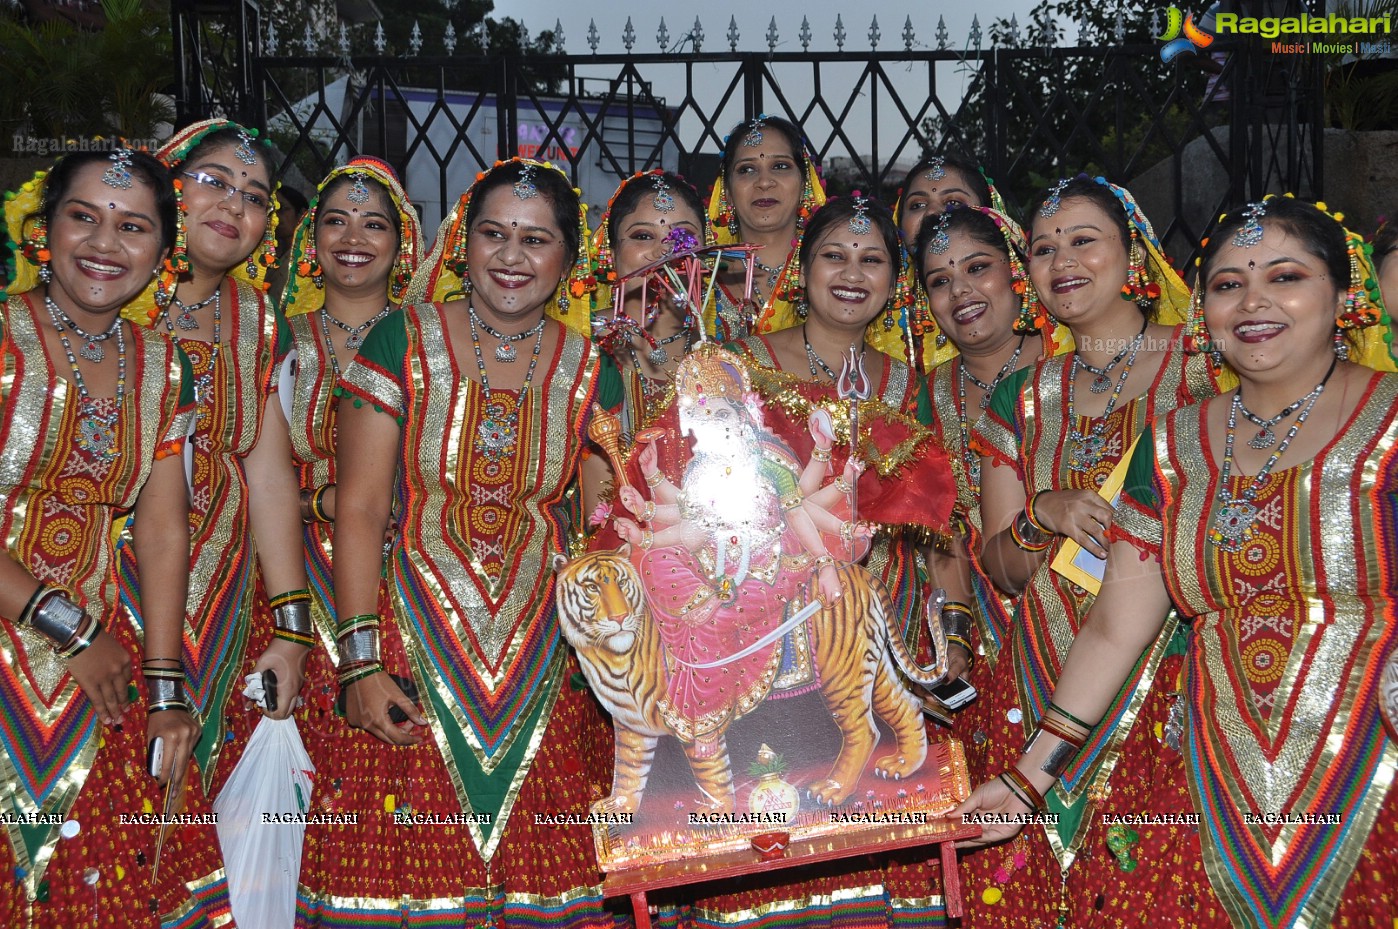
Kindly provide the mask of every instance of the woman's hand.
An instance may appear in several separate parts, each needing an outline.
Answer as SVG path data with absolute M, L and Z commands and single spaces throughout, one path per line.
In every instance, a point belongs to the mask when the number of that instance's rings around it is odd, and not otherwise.
M 624 517 L 617 517 L 614 521 L 615 528 L 619 536 L 626 542 L 637 548 L 642 547 L 644 536 L 643 532 L 635 522 Z
M 1052 532 L 1072 539 L 1093 555 L 1106 559 L 1109 541 L 1108 533 L 1114 513 L 1112 506 L 1093 490 L 1064 490 L 1039 493 L 1032 501 L 1035 518 Z
M 275 672 L 277 684 L 277 699 L 275 709 L 263 709 L 264 715 L 274 719 L 284 719 L 290 716 L 295 707 L 299 693 L 304 682 L 305 663 L 310 650 L 306 647 L 280 639 L 274 639 L 260 657 L 252 671 L 256 674 L 269 670 Z
M 201 728 L 190 713 L 182 710 L 167 710 L 148 714 L 146 728 L 147 746 L 159 737 L 163 742 L 161 768 L 155 779 L 160 784 L 174 783 L 174 790 L 183 790 L 189 761 L 201 735 Z
M 128 689 L 133 677 L 133 672 L 129 653 L 111 636 L 100 629 L 88 647 L 68 661 L 68 668 L 76 682 L 91 702 L 98 716 L 106 725 L 118 725 L 130 702 Z
M 820 592 L 820 598 L 827 607 L 838 601 L 843 594 L 843 590 L 835 564 L 824 564 L 817 571 L 817 585 Z
M 808 419 L 808 428 L 813 440 L 815 447 L 824 451 L 828 451 L 832 448 L 834 441 L 833 421 L 827 410 L 817 407 L 812 409 Z
M 393 745 L 416 745 L 423 741 L 422 737 L 413 733 L 410 726 L 394 723 L 389 714 L 389 707 L 397 706 L 413 725 L 426 726 L 427 721 L 415 704 L 411 702 L 388 673 L 381 671 L 349 684 L 346 688 L 345 704 L 347 721 L 353 728 L 362 729 L 384 742 Z
M 638 460 L 643 476 L 650 480 L 659 469 L 658 460 L 658 451 L 654 442 L 644 442 L 638 454 Z
M 1018 798 L 1013 795 L 1001 779 L 997 777 L 978 786 L 967 800 L 951 813 L 952 817 L 962 817 L 964 823 L 966 817 L 975 815 L 1024 816 L 1031 812 Z M 1023 824 L 1010 821 L 981 823 L 982 835 L 977 839 L 957 842 L 957 848 L 974 848 L 1001 843 L 1013 838 L 1023 829 Z

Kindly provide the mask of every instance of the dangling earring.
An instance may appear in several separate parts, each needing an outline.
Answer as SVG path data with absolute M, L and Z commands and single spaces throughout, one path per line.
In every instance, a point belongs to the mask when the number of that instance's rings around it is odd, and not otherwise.
M 809 313 L 809 305 L 807 301 L 806 294 L 803 287 L 797 285 L 792 295 L 792 299 L 794 311 L 797 317 L 803 320 L 807 318 Z
M 939 348 L 943 347 L 948 343 L 949 339 L 945 332 L 939 329 L 934 338 L 935 345 Z
M 305 250 L 297 268 L 297 273 L 301 276 L 310 278 L 317 289 L 323 289 L 324 283 L 323 272 L 318 262 L 315 246 L 313 242 Z
M 463 293 L 468 295 L 472 293 L 473 289 L 473 285 L 469 276 L 463 275 L 461 289 Z
M 890 331 L 895 328 L 896 324 L 893 312 L 893 301 L 891 300 L 885 305 L 884 312 L 883 326 L 886 331 Z
M 51 255 L 47 240 L 47 222 L 43 216 L 39 216 L 34 223 L 22 249 L 22 254 L 32 263 L 37 264 L 39 279 L 46 284 L 52 281 L 52 273 L 49 264 Z
M 267 225 L 264 230 L 260 248 L 256 250 L 249 256 L 247 268 L 248 276 L 251 280 L 256 280 L 257 268 L 254 259 L 265 269 L 269 269 L 276 263 L 277 253 L 275 237 L 275 229 L 278 205 L 274 194 L 272 201 L 272 208 L 269 212 Z
M 1339 361 L 1348 361 L 1350 356 L 1350 347 L 1342 329 L 1337 328 L 1334 334 L 1333 341 L 1333 351 Z

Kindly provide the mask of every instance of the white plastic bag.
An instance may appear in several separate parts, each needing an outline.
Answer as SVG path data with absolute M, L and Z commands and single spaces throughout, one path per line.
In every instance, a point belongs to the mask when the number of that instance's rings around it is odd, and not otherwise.
M 305 829 L 304 816 L 310 812 L 313 767 L 292 717 L 282 720 L 260 719 L 227 783 L 212 806 L 217 816 L 217 831 L 224 858 L 234 918 L 237 925 L 259 929 L 292 929 L 295 918 L 296 895 Z

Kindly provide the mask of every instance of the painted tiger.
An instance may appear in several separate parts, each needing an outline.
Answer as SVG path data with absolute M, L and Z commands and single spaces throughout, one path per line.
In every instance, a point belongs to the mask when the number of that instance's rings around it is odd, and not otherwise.
M 806 620 L 815 664 L 819 671 L 822 696 L 843 736 L 843 745 L 827 776 L 808 786 L 818 802 L 838 806 L 851 794 L 879 740 L 875 715 L 895 733 L 897 750 L 874 759 L 876 775 L 900 780 L 919 770 L 927 756 L 927 745 L 920 699 L 908 690 L 898 675 L 899 668 L 914 683 L 929 687 L 941 682 L 945 669 L 919 667 L 897 631 L 892 603 L 882 583 L 858 564 L 839 567 L 843 596 Z M 623 550 L 590 552 L 573 560 L 555 555 L 557 610 L 562 633 L 578 654 L 585 677 L 616 723 L 616 774 L 612 795 L 595 805 L 602 812 L 634 812 L 641 801 L 659 737 L 675 734 L 665 723 L 659 706 L 666 694 L 664 648 L 645 598 L 641 578 Z M 721 735 L 717 753 L 702 758 L 690 743 L 682 743 L 693 774 L 711 809 L 731 813 L 737 800 L 727 747 Z

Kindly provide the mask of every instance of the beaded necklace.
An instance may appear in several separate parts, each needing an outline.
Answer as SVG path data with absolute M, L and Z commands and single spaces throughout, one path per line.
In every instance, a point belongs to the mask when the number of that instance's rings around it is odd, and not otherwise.
M 803 342 L 808 362 L 809 372 L 812 378 L 819 378 L 822 372 L 832 381 L 836 380 L 838 376 L 814 350 L 808 339 L 806 325 L 802 324 L 802 331 Z M 859 357 L 862 364 L 865 351 L 861 348 Z
M 1145 325 L 1125 350 L 1126 358 L 1121 374 L 1113 389 L 1103 413 L 1086 434 L 1076 428 L 1075 399 L 1075 386 L 1076 376 L 1080 367 L 1086 367 L 1091 370 L 1075 352 L 1069 373 L 1066 417 L 1070 427 L 1069 438 L 1070 442 L 1068 466 L 1070 470 L 1078 472 L 1089 472 L 1101 461 L 1106 449 L 1105 429 L 1129 375 L 1145 335 Z M 1115 359 L 1105 370 L 1110 370 L 1118 363 Z
M 1089 389 L 1096 394 L 1105 393 L 1111 386 L 1110 373 L 1134 347 L 1135 342 L 1122 349 L 1108 364 L 1101 368 L 1096 367 L 1081 359 L 1077 359 L 1082 368 L 1095 375 Z M 1143 335 L 1148 325 L 1148 321 L 1143 323 L 1141 333 Z
M 964 357 L 958 360 L 958 375 L 957 404 L 962 456 L 966 467 L 970 488 L 975 495 L 979 495 L 981 468 L 981 458 L 972 451 L 969 440 L 970 426 L 966 412 L 966 382 L 968 378 L 984 393 L 978 405 L 982 413 L 987 409 L 995 390 L 1007 375 L 1014 370 L 1024 348 L 1025 338 L 1021 337 L 1013 353 L 989 383 L 983 382 L 968 370 Z
M 192 311 L 202 308 L 212 302 L 214 306 L 213 321 L 212 354 L 218 355 L 221 345 L 221 294 L 222 286 L 220 285 L 211 297 L 192 305 L 186 306 L 176 298 L 172 301 L 179 305 L 182 311 L 176 321 L 180 328 L 188 330 L 198 328 L 198 322 L 191 315 Z M 172 336 L 176 335 L 175 326 L 171 323 L 168 308 L 161 313 L 167 329 Z
M 114 334 L 118 356 L 118 372 L 116 392 L 111 412 L 107 414 L 98 413 L 95 401 L 91 397 L 66 332 L 72 326 L 65 326 L 66 315 L 51 297 L 46 295 L 45 304 L 59 337 L 73 376 L 73 381 L 78 390 L 80 415 L 78 432 L 75 441 L 79 448 L 98 461 L 110 463 L 121 455 L 117 445 L 117 426 L 126 388 L 126 345 L 119 315 L 110 333 Z
M 1325 376 L 1309 393 L 1297 401 L 1292 407 L 1301 408 L 1301 413 L 1289 429 L 1277 449 L 1269 457 L 1266 463 L 1237 497 L 1232 497 L 1228 490 L 1233 464 L 1233 453 L 1238 411 L 1244 408 L 1241 398 L 1241 387 L 1234 395 L 1229 411 L 1224 459 L 1221 468 L 1217 497 L 1219 508 L 1213 519 L 1209 534 L 1209 542 L 1224 551 L 1232 553 L 1240 551 L 1253 535 L 1258 509 L 1253 503 L 1257 494 L 1309 416 L 1335 369 L 1338 358 L 1333 358 Z
M 478 316 L 472 304 L 468 303 L 468 320 L 473 350 L 485 397 L 483 418 L 477 428 L 476 451 L 495 462 L 514 454 L 517 445 L 519 410 L 527 398 L 542 346 L 545 320 L 542 316 L 537 324 L 524 332 L 512 337 L 512 342 L 534 334 L 535 340 L 528 369 L 515 407 L 507 413 L 504 404 L 491 399 L 492 392 L 481 349 L 477 326 L 494 333 Z
M 779 276 L 784 268 L 784 265 L 772 266 L 764 263 L 754 255 L 753 259 L 754 265 L 766 274 L 767 278 L 766 287 L 766 292 L 771 293 L 775 288 Z M 757 302 L 762 304 L 763 291 L 754 286 L 754 292 L 758 298 Z
M 78 351 L 77 356 L 100 364 L 106 356 L 101 343 L 111 338 L 120 325 L 120 314 L 113 318 L 113 322 L 106 331 L 99 333 L 90 333 L 82 328 L 64 311 L 54 303 L 50 308 L 51 312 L 56 309 L 64 325 L 81 338 L 83 342 Z
M 1258 433 L 1248 440 L 1249 447 L 1258 450 L 1270 448 L 1276 443 L 1276 435 L 1272 431 L 1272 427 L 1276 426 L 1284 419 L 1297 411 L 1308 398 L 1304 397 L 1286 407 L 1275 416 L 1269 419 L 1264 419 L 1254 413 L 1239 399 L 1238 404 L 1239 410 L 1248 421 L 1259 427 Z
M 542 317 L 537 326 L 523 332 L 512 335 L 508 335 L 501 333 L 492 327 L 477 315 L 472 304 L 469 308 L 471 317 L 473 338 L 475 337 L 475 327 L 479 326 L 488 335 L 499 342 L 494 352 L 496 360 L 503 363 L 513 363 L 518 357 L 517 351 L 512 343 L 518 342 L 536 334 L 536 330 L 541 333 L 543 325 Z
M 392 304 L 387 304 L 372 317 L 358 326 L 351 326 L 329 313 L 328 308 L 323 304 L 321 308 L 322 324 L 328 321 L 349 335 L 345 342 L 345 347 L 352 350 L 356 350 L 360 348 L 368 331 L 378 322 L 385 318 L 393 309 Z M 327 329 L 327 343 L 329 338 Z

